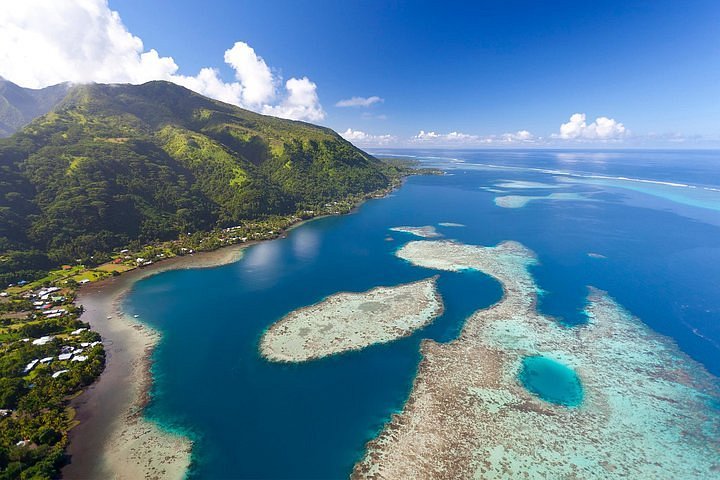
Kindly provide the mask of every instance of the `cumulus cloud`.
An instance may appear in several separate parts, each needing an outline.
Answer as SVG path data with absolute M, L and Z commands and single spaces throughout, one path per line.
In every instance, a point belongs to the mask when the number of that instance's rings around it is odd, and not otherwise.
M 535 136 L 527 130 L 520 130 L 514 133 L 506 133 L 502 135 L 502 139 L 506 142 L 530 142 L 535 140 Z
M 325 117 L 325 113 L 320 104 L 317 92 L 317 86 L 306 77 L 300 79 L 294 78 L 289 79 L 286 83 L 287 96 L 280 104 L 275 106 L 267 105 L 263 108 L 263 113 L 291 119 L 302 119 L 312 121 L 317 121 L 321 120 Z
M 102 83 L 142 83 L 152 80 L 164 80 L 171 81 L 213 98 L 257 111 L 268 112 L 288 118 L 316 121 L 323 119 L 325 115 L 317 95 L 315 84 L 306 78 L 292 78 L 285 82 L 285 90 L 277 88 L 282 82 L 248 44 L 239 41 L 224 53 L 224 60 L 235 72 L 235 82 L 225 82 L 220 76 L 217 68 L 204 67 L 194 76 L 180 75 L 178 66 L 172 57 L 162 56 L 154 49 L 146 50 L 142 40 L 128 31 L 117 12 L 110 10 L 106 0 L 3 0 L 0 4 L 0 75 L 22 86 L 38 88 L 66 81 L 77 83 L 97 82 Z
M 421 131 L 411 139 L 415 142 L 432 143 L 470 143 L 478 140 L 480 138 L 476 135 L 472 135 L 454 131 L 447 134 L 443 134 L 432 131 L 419 130 Z
M 377 103 L 381 103 L 385 100 L 383 98 L 376 96 L 372 96 L 370 97 L 353 97 L 348 99 L 344 99 L 339 101 L 334 105 L 337 107 L 369 107 Z
M 242 86 L 242 99 L 244 104 L 251 105 L 260 105 L 272 101 L 275 95 L 275 80 L 269 68 L 263 59 L 256 54 L 253 48 L 243 42 L 236 42 L 233 47 L 225 52 L 224 57 L 225 62 L 234 69 L 236 78 Z
M 358 130 L 354 130 L 349 127 L 346 131 L 340 134 L 342 137 L 351 142 L 358 145 L 373 146 L 387 145 L 391 143 L 395 143 L 397 141 L 397 137 L 388 134 L 380 135 L 374 135 Z
M 410 139 L 410 143 L 421 143 L 429 145 L 454 146 L 463 146 L 467 147 L 476 146 L 506 146 L 510 144 L 523 144 L 536 143 L 542 139 L 525 130 L 520 130 L 514 133 L 506 133 L 499 135 L 486 135 L 484 136 L 464 133 L 455 131 L 445 134 L 432 131 L 426 131 L 422 130 Z
M 586 115 L 583 113 L 576 113 L 571 116 L 569 121 L 560 125 L 560 134 L 554 134 L 553 137 L 568 140 L 613 140 L 622 138 L 629 133 L 623 124 L 613 119 L 606 117 L 599 117 L 593 122 L 589 124 L 586 123 Z

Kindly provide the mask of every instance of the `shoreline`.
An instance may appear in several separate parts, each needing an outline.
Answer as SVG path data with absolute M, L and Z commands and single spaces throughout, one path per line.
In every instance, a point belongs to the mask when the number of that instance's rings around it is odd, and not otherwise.
M 165 272 L 180 269 L 211 268 L 229 264 L 241 259 L 244 249 L 261 242 L 257 241 L 223 247 L 214 251 L 173 258 L 86 286 L 78 291 L 77 303 L 86 308 L 80 318 L 101 335 L 106 349 L 106 366 L 99 379 L 71 401 L 70 406 L 76 410 L 76 419 L 80 423 L 70 431 L 67 452 L 71 460 L 61 471 L 62 478 L 113 478 L 117 479 L 164 478 L 184 478 L 190 463 L 192 442 L 188 438 L 162 430 L 159 426 L 143 417 L 143 411 L 149 400 L 149 391 L 152 385 L 151 355 L 161 337 L 160 333 L 122 311 L 122 302 L 137 281 Z
M 69 431 L 69 442 L 66 453 L 71 459 L 61 470 L 61 478 L 108 478 L 133 480 L 143 478 L 185 478 L 191 463 L 191 439 L 164 430 L 142 416 L 149 399 L 149 392 L 152 386 L 151 356 L 161 337 L 160 333 L 122 311 L 122 301 L 138 281 L 164 272 L 182 269 L 213 268 L 233 263 L 241 258 L 245 249 L 259 243 L 286 238 L 291 231 L 309 222 L 327 217 L 354 214 L 369 200 L 384 198 L 403 186 L 407 179 L 407 175 L 378 194 L 369 194 L 345 213 L 320 215 L 293 223 L 273 238 L 223 246 L 216 250 L 169 258 L 149 266 L 132 270 L 115 277 L 104 279 L 79 289 L 75 303 L 84 306 L 84 311 L 80 318 L 101 335 L 106 353 L 106 365 L 98 379 L 70 401 L 69 407 L 75 409 L 76 426 Z

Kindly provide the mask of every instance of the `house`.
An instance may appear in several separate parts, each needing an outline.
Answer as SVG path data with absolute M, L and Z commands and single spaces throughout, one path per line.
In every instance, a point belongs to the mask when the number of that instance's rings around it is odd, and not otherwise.
M 83 279 L 78 282 L 78 283 L 82 285 L 89 283 L 91 281 L 88 279 Z
M 79 328 L 71 332 L 71 335 L 78 335 L 82 332 L 87 330 L 87 328 Z
M 52 378 L 56 378 L 65 373 L 69 371 L 70 370 L 65 369 L 56 372 L 52 374 Z
M 78 355 L 74 357 L 73 356 L 72 361 L 81 362 L 85 361 L 89 358 L 86 356 L 82 355 Z
M 28 363 L 24 370 L 24 373 L 28 373 L 36 366 L 39 361 L 39 359 L 35 359 Z
M 50 356 L 52 357 L 46 357 L 40 360 L 40 363 L 43 364 L 50 363 L 53 359 L 54 357 Z
M 4 417 L 9 416 L 12 412 L 12 410 L 10 409 L 0 409 L 0 417 Z
M 54 337 L 52 336 L 44 336 L 40 338 L 32 341 L 33 346 L 34 345 L 44 345 L 48 343 L 54 339 Z
M 4 292 L 0 292 L 0 297 L 8 297 L 9 295 L 8 293 L 3 291 Z
M 70 359 L 73 355 L 72 353 L 63 353 L 59 355 L 58 358 L 61 361 L 65 361 Z

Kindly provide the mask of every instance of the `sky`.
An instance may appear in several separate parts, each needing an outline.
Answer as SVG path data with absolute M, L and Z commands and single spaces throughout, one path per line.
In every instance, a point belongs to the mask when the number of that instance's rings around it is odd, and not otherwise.
M 26 87 L 37 88 L 60 82 L 142 83 L 154 79 L 169 80 L 209 96 L 259 112 L 329 126 L 360 147 L 480 147 L 720 147 L 720 1 L 511 1 L 284 0 L 218 0 L 203 2 L 184 0 L 1 0 L 0 5 L 0 76 Z

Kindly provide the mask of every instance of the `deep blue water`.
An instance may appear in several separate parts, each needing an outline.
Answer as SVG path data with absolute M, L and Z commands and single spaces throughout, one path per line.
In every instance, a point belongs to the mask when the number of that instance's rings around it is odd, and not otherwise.
M 672 337 L 685 352 L 720 376 L 720 193 L 706 188 L 720 188 L 720 152 L 666 152 L 436 151 L 394 151 L 389 153 L 423 157 L 422 162 L 444 168 L 450 175 L 414 177 L 390 197 L 365 203 L 356 214 L 315 220 L 291 231 L 287 238 L 250 247 L 241 261 L 220 268 L 166 272 L 139 282 L 127 300 L 126 310 L 164 333 L 154 356 L 152 401 L 146 414 L 167 428 L 182 431 L 196 440 L 192 478 L 345 478 L 362 453 L 363 447 L 407 398 L 419 360 L 419 343 L 424 337 L 446 342 L 456 336 L 469 313 L 498 301 L 502 292 L 496 281 L 480 273 L 440 273 L 439 288 L 446 305 L 445 314 L 428 327 L 400 341 L 301 365 L 274 365 L 259 358 L 257 347 L 262 331 L 289 311 L 318 301 L 338 291 L 359 291 L 426 278 L 438 272 L 414 267 L 396 258 L 392 253 L 412 236 L 387 230 L 400 225 L 423 226 L 453 221 L 467 227 L 436 227 L 445 237 L 472 244 L 492 245 L 504 240 L 519 240 L 538 254 L 540 264 L 532 270 L 543 292 L 539 308 L 567 326 L 582 323 L 588 284 L 605 290 L 657 332 Z M 530 181 L 561 185 L 555 190 L 498 188 L 507 194 L 540 196 L 555 192 L 577 192 L 593 201 L 534 201 L 519 209 L 499 208 L 492 200 L 500 194 L 481 189 L 506 180 Z M 564 172 L 682 183 L 688 187 L 608 180 L 603 184 L 565 182 Z
M 570 407 L 575 407 L 581 405 L 583 398 L 583 388 L 580 380 L 576 373 L 569 367 L 548 357 L 540 356 L 530 356 L 524 358 L 518 376 L 519 382 L 535 395 L 548 402 Z

